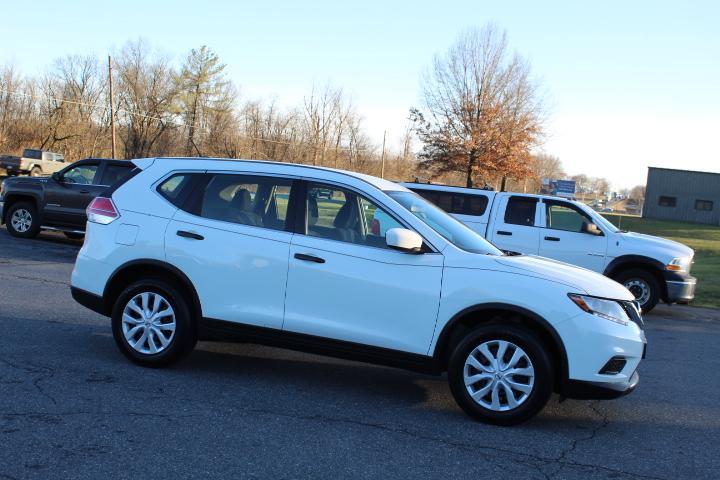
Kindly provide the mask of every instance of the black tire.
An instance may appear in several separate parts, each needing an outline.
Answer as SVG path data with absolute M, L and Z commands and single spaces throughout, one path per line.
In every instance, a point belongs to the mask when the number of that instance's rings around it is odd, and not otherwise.
M 554 380 L 554 372 L 550 358 L 543 342 L 527 329 L 512 325 L 493 324 L 480 326 L 467 334 L 458 344 L 451 355 L 448 367 L 448 380 L 451 391 L 458 405 L 471 417 L 481 422 L 497 425 L 509 426 L 523 423 L 534 416 L 543 409 L 553 392 Z M 524 351 L 532 364 L 534 375 L 532 388 L 525 399 L 517 407 L 504 411 L 497 411 L 483 406 L 472 398 L 464 380 L 465 363 L 475 348 L 489 341 L 501 340 L 513 343 Z M 508 355 L 515 353 L 508 348 Z M 507 399 L 505 392 L 499 394 Z M 518 377 L 512 377 L 516 382 Z
M 34 238 L 40 232 L 40 221 L 36 207 L 32 203 L 26 202 L 19 202 L 11 205 L 6 216 L 6 224 L 8 232 L 13 236 L 23 238 Z M 24 230 L 17 230 L 12 219 L 16 212 L 20 212 L 22 216 L 28 215 L 30 219 L 30 225 L 28 229 Z
M 43 175 L 42 169 L 39 167 L 35 166 L 31 168 L 30 175 L 32 177 L 38 177 Z
M 112 329 L 114 338 L 121 352 L 129 359 L 137 364 L 148 367 L 164 367 L 180 361 L 192 351 L 197 341 L 197 335 L 195 325 L 195 319 L 191 308 L 180 289 L 171 282 L 161 279 L 147 279 L 137 281 L 131 284 L 120 293 L 115 302 L 112 313 Z M 143 292 L 149 292 L 159 294 L 166 299 L 175 313 L 175 330 L 168 346 L 159 353 L 142 353 L 133 348 L 126 339 L 123 331 L 122 318 L 125 307 L 132 298 Z
M 82 233 L 70 232 L 63 232 L 64 235 L 69 239 L 76 240 L 80 240 L 84 238 L 86 236 Z
M 659 282 L 655 276 L 647 270 L 643 269 L 630 269 L 619 273 L 613 277 L 617 282 L 622 284 L 632 292 L 636 299 L 642 294 L 642 284 L 646 285 L 649 290 L 649 295 L 645 301 L 639 304 L 643 314 L 650 312 L 656 306 L 660 299 L 661 291 L 661 287 Z

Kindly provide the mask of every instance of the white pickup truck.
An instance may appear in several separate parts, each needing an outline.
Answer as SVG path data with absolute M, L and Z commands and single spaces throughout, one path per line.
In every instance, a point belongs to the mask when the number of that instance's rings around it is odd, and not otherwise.
M 546 257 L 600 272 L 622 284 L 634 294 L 643 311 L 648 312 L 661 300 L 668 303 L 686 303 L 693 299 L 697 279 L 689 275 L 695 251 L 685 245 L 662 238 L 620 230 L 594 210 L 581 203 L 558 197 L 494 191 L 418 183 L 402 184 L 446 211 L 503 250 Z M 376 228 L 382 230 L 382 219 L 378 219 Z

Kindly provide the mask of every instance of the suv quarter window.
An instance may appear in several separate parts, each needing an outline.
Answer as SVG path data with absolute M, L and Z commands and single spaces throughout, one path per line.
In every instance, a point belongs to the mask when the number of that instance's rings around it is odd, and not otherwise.
M 504 221 L 506 224 L 510 224 L 526 226 L 534 226 L 535 221 L 536 209 L 538 203 L 538 199 L 533 197 L 513 196 L 508 199 L 504 217 Z

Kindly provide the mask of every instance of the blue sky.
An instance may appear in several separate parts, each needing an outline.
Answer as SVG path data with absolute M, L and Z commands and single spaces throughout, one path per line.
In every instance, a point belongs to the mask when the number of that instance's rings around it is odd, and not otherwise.
M 0 0 L 3 22 L 0 62 L 12 61 L 26 74 L 42 73 L 57 57 L 72 53 L 105 55 L 119 49 L 127 40 L 142 37 L 179 62 L 189 49 L 206 43 L 217 52 L 228 66 L 227 72 L 246 98 L 274 98 L 286 106 L 299 105 L 314 83 L 333 82 L 351 95 L 376 142 L 386 128 L 393 143 L 401 136 L 409 107 L 418 104 L 419 76 L 435 54 L 446 50 L 464 28 L 492 22 L 507 30 L 511 47 L 531 61 L 533 71 L 544 87 L 550 108 L 547 137 L 542 149 L 561 158 L 568 172 L 607 176 L 618 188 L 645 182 L 647 165 L 720 171 L 720 155 L 716 140 L 720 132 L 720 2 L 609 1 L 605 2 L 470 1 L 354 2 L 328 1 L 124 1 L 120 2 Z

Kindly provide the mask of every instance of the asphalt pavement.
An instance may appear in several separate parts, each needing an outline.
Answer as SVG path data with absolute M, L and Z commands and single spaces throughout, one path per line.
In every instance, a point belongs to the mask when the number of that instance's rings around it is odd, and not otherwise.
M 559 401 L 555 396 L 538 418 L 516 428 L 491 427 L 471 421 L 454 403 L 444 378 L 246 344 L 200 343 L 189 359 L 170 369 L 154 370 L 131 365 L 115 348 L 108 320 L 74 303 L 69 292 L 70 271 L 81 243 L 45 233 L 35 240 L 15 239 L 0 227 L 0 479 L 49 478 L 371 478 L 530 478 L 627 479 L 719 478 L 720 454 L 720 311 L 663 305 L 647 316 L 648 358 L 640 365 L 641 383 L 633 394 L 614 401 Z

